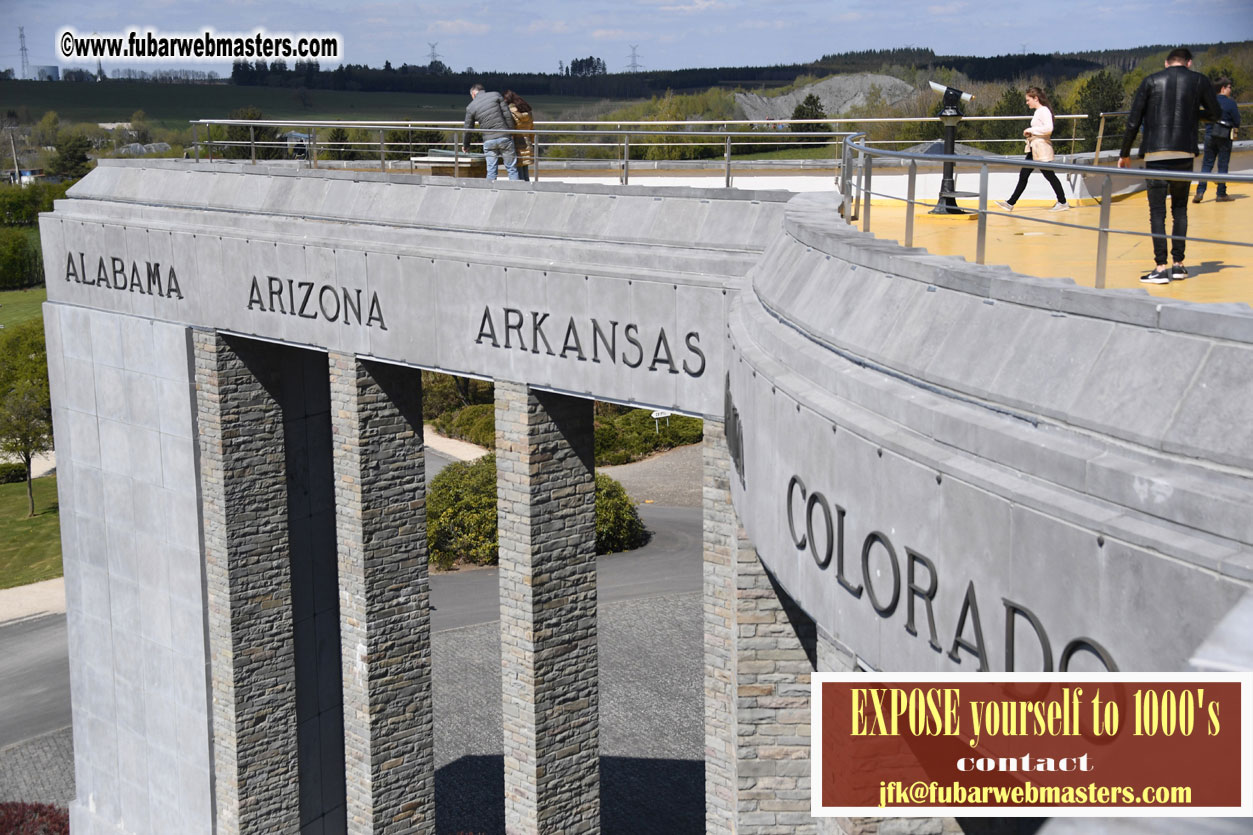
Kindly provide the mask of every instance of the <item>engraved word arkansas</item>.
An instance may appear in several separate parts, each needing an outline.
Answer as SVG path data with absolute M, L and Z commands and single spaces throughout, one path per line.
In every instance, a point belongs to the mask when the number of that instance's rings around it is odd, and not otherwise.
M 701 377 L 706 367 L 706 357 L 700 346 L 700 332 L 688 331 L 678 346 L 686 352 L 676 357 L 665 328 L 642 332 L 640 325 L 629 321 L 619 330 L 619 321 L 602 322 L 594 317 L 580 322 L 571 316 L 564 322 L 548 324 L 550 313 L 531 310 L 528 314 L 516 308 L 503 308 L 499 320 L 494 317 L 491 307 L 484 307 L 475 343 L 496 348 L 511 348 L 536 354 L 600 363 L 604 360 L 612 364 L 619 362 L 634 369 L 646 365 L 648 371 L 664 370 L 670 374 L 684 373 L 693 378 Z
M 176 272 L 172 264 L 163 274 L 160 263 L 148 262 L 141 268 L 138 261 L 126 262 L 123 258 L 99 256 L 94 275 L 86 269 L 85 253 L 79 251 L 76 262 L 74 253 L 70 252 L 67 256 L 65 279 L 76 283 L 95 286 L 106 289 L 170 298 L 184 299 Z

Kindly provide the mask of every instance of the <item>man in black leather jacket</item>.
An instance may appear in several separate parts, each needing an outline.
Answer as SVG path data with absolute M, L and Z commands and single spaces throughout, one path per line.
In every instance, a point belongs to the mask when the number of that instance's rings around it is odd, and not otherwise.
M 1118 163 L 1119 168 L 1129 167 L 1131 147 L 1142 126 L 1145 131 L 1139 152 L 1148 170 L 1191 171 L 1198 151 L 1197 137 L 1199 120 L 1213 121 L 1218 118 L 1219 106 L 1211 84 L 1205 75 L 1191 71 L 1192 55 L 1186 48 L 1176 48 L 1167 57 L 1164 69 L 1144 79 L 1134 95 Z M 1190 180 L 1148 180 L 1147 185 L 1151 229 L 1156 267 L 1140 280 L 1145 283 L 1163 284 L 1188 277 L 1184 262 L 1187 228 L 1187 208 Z M 1168 267 L 1165 228 L 1165 204 L 1168 191 L 1171 199 L 1172 228 L 1170 248 L 1173 263 Z

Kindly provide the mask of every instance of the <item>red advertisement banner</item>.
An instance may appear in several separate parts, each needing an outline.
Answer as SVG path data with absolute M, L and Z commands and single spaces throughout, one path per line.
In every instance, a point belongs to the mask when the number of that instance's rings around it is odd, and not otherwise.
M 1253 674 L 1170 675 L 1120 674 L 1073 676 L 895 676 L 855 673 L 815 675 L 813 711 L 813 810 L 815 814 L 864 815 L 971 814 L 972 810 L 991 809 L 997 814 L 1052 815 L 1253 815 L 1250 727 Z

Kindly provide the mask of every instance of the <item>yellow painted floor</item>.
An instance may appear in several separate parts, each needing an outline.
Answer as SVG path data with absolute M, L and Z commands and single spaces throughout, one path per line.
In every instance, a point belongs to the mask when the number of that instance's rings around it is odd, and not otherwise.
M 1188 241 L 1185 262 L 1191 277 L 1165 285 L 1142 284 L 1138 279 L 1155 265 L 1150 237 L 1110 234 L 1105 288 L 1143 288 L 1153 295 L 1199 302 L 1253 302 L 1253 194 L 1233 192 L 1234 202 L 1216 203 L 1212 186 L 1201 204 L 1189 203 L 1189 235 L 1242 243 L 1246 246 Z M 1035 207 L 1018 205 L 1012 215 L 988 215 L 985 263 L 1006 265 L 1017 272 L 1042 277 L 1068 277 L 1085 286 L 1095 286 L 1097 234 L 1100 206 L 1073 207 L 1069 212 L 1049 213 L 1045 205 Z M 929 215 L 924 208 L 915 217 L 913 244 L 936 254 L 959 255 L 973 262 L 976 254 L 977 226 L 974 215 L 953 218 Z M 1147 197 L 1143 192 L 1115 202 L 1111 208 L 1111 228 L 1148 233 L 1149 225 Z M 876 201 L 871 207 L 871 231 L 876 237 L 904 241 L 905 211 L 904 203 Z M 1047 225 L 1033 220 L 1059 221 L 1084 228 Z M 1167 231 L 1171 227 L 1168 206 Z

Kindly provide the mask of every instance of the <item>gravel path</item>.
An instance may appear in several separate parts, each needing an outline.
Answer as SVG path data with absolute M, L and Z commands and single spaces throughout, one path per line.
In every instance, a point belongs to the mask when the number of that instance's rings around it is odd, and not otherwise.
M 702 444 L 693 444 L 668 451 L 643 460 L 623 465 L 598 468 L 598 472 L 604 473 L 621 482 L 633 500 L 675 507 L 701 507 L 702 480 Z

